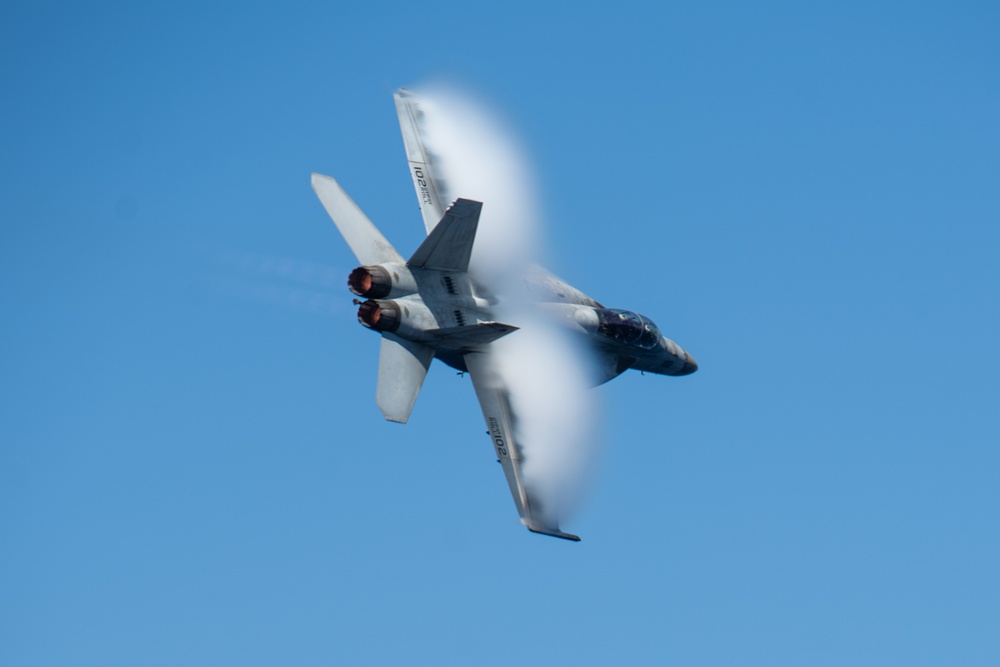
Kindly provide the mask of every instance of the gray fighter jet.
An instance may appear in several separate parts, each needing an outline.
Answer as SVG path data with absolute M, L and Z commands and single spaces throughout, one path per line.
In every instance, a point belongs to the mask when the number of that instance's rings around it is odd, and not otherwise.
M 488 433 L 507 480 L 522 523 L 532 532 L 578 541 L 579 537 L 559 530 L 558 519 L 543 509 L 540 495 L 525 485 L 522 471 L 523 453 L 507 387 L 494 363 L 491 346 L 500 337 L 517 334 L 517 326 L 496 321 L 494 314 L 496 299 L 470 275 L 469 264 L 483 202 L 459 198 L 446 208 L 429 153 L 425 150 L 420 132 L 418 99 L 403 88 L 394 95 L 408 161 L 428 236 L 408 259 L 403 258 L 333 178 L 313 173 L 311 186 L 361 265 L 348 275 L 349 290 L 365 301 L 357 300 L 359 323 L 381 335 L 376 402 L 386 420 L 406 423 L 432 361 L 436 357 L 449 366 L 470 375 L 485 419 Z M 603 383 L 630 369 L 671 376 L 689 375 L 699 369 L 693 357 L 670 339 L 665 338 L 651 319 L 629 310 L 606 307 L 538 267 L 525 278 L 540 309 L 588 340 L 598 360 L 595 384 Z

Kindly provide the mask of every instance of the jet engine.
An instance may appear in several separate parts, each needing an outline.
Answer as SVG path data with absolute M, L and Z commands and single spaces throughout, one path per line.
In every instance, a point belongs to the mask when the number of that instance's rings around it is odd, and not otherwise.
M 399 305 L 393 301 L 383 301 L 370 299 L 361 303 L 358 312 L 358 321 L 367 328 L 382 332 L 394 332 L 399 328 L 401 321 Z
M 398 332 L 402 336 L 417 340 L 425 331 L 440 327 L 431 312 L 419 297 L 412 297 L 394 300 L 369 299 L 360 304 L 358 312 L 358 321 L 367 328 L 381 332 Z
M 407 267 L 401 264 L 385 264 L 381 265 L 363 266 L 354 269 L 348 277 L 348 286 L 351 292 L 359 296 L 371 299 L 378 299 L 388 297 L 398 297 L 416 293 L 418 289 L 415 279 Z

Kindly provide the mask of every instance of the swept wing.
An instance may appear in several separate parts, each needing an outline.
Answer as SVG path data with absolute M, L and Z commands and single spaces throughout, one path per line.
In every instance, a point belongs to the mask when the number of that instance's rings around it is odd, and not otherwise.
M 400 127 L 407 155 L 407 159 L 426 229 L 429 234 L 442 218 L 447 207 L 445 201 L 446 196 L 440 182 L 436 177 L 431 155 L 423 143 L 421 127 L 423 112 L 419 107 L 418 98 L 408 90 L 400 88 L 394 95 Z
M 530 531 L 574 541 L 581 540 L 578 536 L 561 531 L 551 512 L 547 512 L 541 501 L 526 485 L 523 472 L 524 451 L 514 428 L 515 418 L 510 404 L 508 388 L 494 366 L 493 356 L 488 347 L 480 351 L 466 354 L 464 358 L 475 389 L 498 460 L 501 464 L 521 521 Z

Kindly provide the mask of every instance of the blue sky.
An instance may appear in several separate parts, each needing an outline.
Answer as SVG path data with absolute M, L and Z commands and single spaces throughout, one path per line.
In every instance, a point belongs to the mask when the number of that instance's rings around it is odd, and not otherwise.
M 0 9 L 0 221 L 0 393 L 0 662 L 6 665 L 363 664 L 994 665 L 1000 658 L 1000 525 L 998 391 L 1000 183 L 1000 11 L 994 3 L 499 3 L 314 3 L 277 9 L 239 3 L 177 3 L 158 6 L 25 2 Z M 531 153 L 555 272 L 605 304 L 643 311 L 700 361 L 700 373 L 679 379 L 628 374 L 597 390 L 605 403 L 603 463 L 588 505 L 567 527 L 584 538 L 578 545 L 531 535 L 521 527 L 487 439 L 470 382 L 436 364 L 407 426 L 384 423 L 374 403 L 377 338 L 358 327 L 344 282 L 355 262 L 308 187 L 312 170 L 334 175 L 406 256 L 423 234 L 397 127 L 391 91 L 437 77 L 459 80 L 498 107 Z

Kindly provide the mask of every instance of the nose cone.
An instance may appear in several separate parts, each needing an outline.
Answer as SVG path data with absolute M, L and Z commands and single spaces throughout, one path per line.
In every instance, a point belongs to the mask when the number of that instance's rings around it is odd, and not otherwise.
M 687 358 L 681 370 L 676 373 L 677 376 L 689 375 L 697 371 L 699 367 L 697 363 L 693 357 L 688 352 Z

